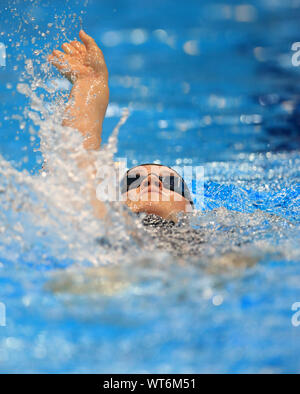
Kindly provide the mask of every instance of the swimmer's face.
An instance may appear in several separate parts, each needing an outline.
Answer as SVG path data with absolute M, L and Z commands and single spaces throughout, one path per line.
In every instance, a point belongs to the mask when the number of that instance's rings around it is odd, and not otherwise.
M 165 219 L 172 220 L 176 220 L 176 217 L 179 212 L 192 212 L 192 207 L 188 199 L 185 198 L 180 191 L 181 179 L 177 173 L 168 167 L 153 165 L 144 165 L 142 166 L 135 167 L 128 172 L 128 191 L 124 193 L 127 205 L 132 211 L 137 213 L 142 212 L 149 214 L 155 214 Z M 175 188 L 169 185 L 174 185 L 175 182 Z

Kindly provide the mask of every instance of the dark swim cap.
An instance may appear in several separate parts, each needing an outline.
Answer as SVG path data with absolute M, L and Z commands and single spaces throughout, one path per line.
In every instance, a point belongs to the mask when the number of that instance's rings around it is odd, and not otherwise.
M 154 163 L 142 163 L 144 164 L 140 164 L 129 169 L 127 171 L 122 179 L 121 183 L 120 184 L 121 190 L 125 190 L 121 193 L 125 192 L 127 188 L 124 186 L 127 184 L 126 179 L 127 181 L 127 176 L 128 172 L 137 167 L 149 165 L 154 166 L 154 165 L 157 166 L 166 167 L 170 169 L 175 172 L 182 181 L 182 190 L 181 195 L 187 199 L 190 203 L 193 208 L 194 208 L 194 203 L 191 196 L 189 189 L 186 183 L 180 174 L 179 174 L 172 168 L 168 166 Z

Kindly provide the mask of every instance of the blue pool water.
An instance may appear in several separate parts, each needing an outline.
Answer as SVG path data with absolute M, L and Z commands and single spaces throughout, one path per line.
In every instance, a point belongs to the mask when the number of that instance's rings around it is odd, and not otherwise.
M 292 65 L 292 43 L 299 41 L 300 0 L 258 0 L 246 3 L 237 1 L 151 1 L 151 5 L 142 0 L 90 0 L 86 2 L 0 0 L 0 41 L 6 45 L 6 66 L 0 68 L 1 114 L 0 165 L 0 301 L 6 310 L 6 326 L 0 326 L 0 372 L 170 372 L 174 373 L 205 372 L 291 372 L 300 373 L 300 326 L 292 325 L 292 305 L 300 300 L 299 174 L 300 154 L 300 68 Z M 151 239 L 137 241 L 135 223 L 126 224 L 112 208 L 109 212 L 110 223 L 97 222 L 78 192 L 84 183 L 67 175 L 74 170 L 72 164 L 58 161 L 64 152 L 59 143 L 59 127 L 43 108 L 67 94 L 69 87 L 54 70 L 45 68 L 45 55 L 67 40 L 77 37 L 81 24 L 103 49 L 110 74 L 110 103 L 104 123 L 104 143 L 121 117 L 123 108 L 129 108 L 130 116 L 119 132 L 116 158 L 127 158 L 129 166 L 137 163 L 159 161 L 171 166 L 178 165 L 204 166 L 205 173 L 203 210 L 195 215 L 192 223 L 208 235 L 201 254 L 178 261 L 165 251 L 151 249 Z M 44 150 L 57 165 L 56 178 L 39 176 L 41 166 L 40 134 L 54 135 Z M 68 203 L 76 194 L 81 208 L 74 214 Z M 58 87 L 54 95 L 45 88 L 56 82 Z M 104 245 L 96 241 L 100 235 L 110 242 Z

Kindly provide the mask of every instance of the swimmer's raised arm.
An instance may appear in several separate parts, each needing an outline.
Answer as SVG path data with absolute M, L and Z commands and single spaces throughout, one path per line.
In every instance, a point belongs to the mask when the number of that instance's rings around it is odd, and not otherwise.
M 81 29 L 79 36 L 83 44 L 78 41 L 73 41 L 62 45 L 63 52 L 55 50 L 47 59 L 59 70 L 61 74 L 68 78 L 73 85 L 66 108 L 62 125 L 71 127 L 80 131 L 85 138 L 83 146 L 87 149 L 98 149 L 101 143 L 102 125 L 105 115 L 109 99 L 108 77 L 108 73 L 103 54 L 92 37 L 89 36 Z
M 79 130 L 85 138 L 83 145 L 86 150 L 95 150 L 99 148 L 101 143 L 102 125 L 105 115 L 109 99 L 108 77 L 108 73 L 103 54 L 92 37 L 89 36 L 81 29 L 79 36 L 83 43 L 77 41 L 73 41 L 62 45 L 63 52 L 56 50 L 47 58 L 73 85 L 65 111 L 62 124 L 69 127 Z M 85 159 L 77 164 L 87 169 L 87 191 L 90 193 L 91 201 L 96 216 L 101 217 L 105 216 L 106 209 L 103 203 L 97 200 L 94 184 L 94 180 L 96 173 L 95 169 L 91 170 L 90 163 Z

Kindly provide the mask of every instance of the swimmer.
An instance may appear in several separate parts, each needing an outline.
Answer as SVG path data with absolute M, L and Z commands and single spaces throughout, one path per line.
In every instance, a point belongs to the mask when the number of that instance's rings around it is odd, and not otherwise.
M 62 45 L 62 51 L 54 50 L 48 59 L 73 85 L 65 111 L 63 125 L 76 129 L 84 136 L 84 149 L 89 150 L 98 150 L 101 145 L 102 126 L 109 100 L 108 72 L 103 54 L 94 39 L 81 30 L 79 36 L 82 42 L 74 41 Z M 126 204 L 133 212 L 157 215 L 163 219 L 176 222 L 179 212 L 191 212 L 193 208 L 193 202 L 187 186 L 182 177 L 170 167 L 154 164 L 142 164 L 127 171 L 121 183 L 121 190 Z

